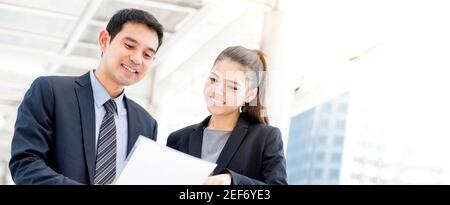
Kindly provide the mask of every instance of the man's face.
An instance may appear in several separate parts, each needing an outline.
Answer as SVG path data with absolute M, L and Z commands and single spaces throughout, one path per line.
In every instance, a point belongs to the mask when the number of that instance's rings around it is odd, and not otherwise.
M 158 45 L 158 38 L 157 33 L 153 30 L 149 29 L 146 25 L 138 23 L 132 23 L 128 22 L 123 25 L 121 31 L 116 35 L 112 41 L 110 41 L 110 37 L 107 32 L 100 35 L 100 43 L 103 53 L 102 60 L 105 65 L 104 68 L 106 73 L 113 82 L 120 86 L 126 86 L 134 84 L 143 78 L 147 72 L 149 64 L 155 59 L 155 55 Z M 102 35 L 106 36 L 107 40 L 102 39 Z

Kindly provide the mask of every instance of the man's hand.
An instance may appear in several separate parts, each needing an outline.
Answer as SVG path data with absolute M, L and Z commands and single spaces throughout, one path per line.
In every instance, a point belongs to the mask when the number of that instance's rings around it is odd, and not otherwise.
M 223 174 L 221 174 L 209 177 L 203 182 L 203 185 L 230 185 L 232 181 L 232 179 L 231 174 L 227 173 Z

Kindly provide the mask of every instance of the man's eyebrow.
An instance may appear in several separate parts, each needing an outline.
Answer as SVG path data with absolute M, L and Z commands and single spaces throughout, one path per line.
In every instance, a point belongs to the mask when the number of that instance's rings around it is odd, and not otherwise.
M 127 37 L 124 37 L 124 40 L 133 41 L 131 42 L 138 43 L 138 41 L 133 38 L 129 37 L 125 36 Z
M 124 36 L 124 40 L 131 41 L 134 43 L 138 44 L 139 42 L 133 38 L 131 37 L 126 36 L 125 38 Z M 147 48 L 147 49 L 154 53 L 156 53 L 156 50 L 154 48 L 148 47 Z

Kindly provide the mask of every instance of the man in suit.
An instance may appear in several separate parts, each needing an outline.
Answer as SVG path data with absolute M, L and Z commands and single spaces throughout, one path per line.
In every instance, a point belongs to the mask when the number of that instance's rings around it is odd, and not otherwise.
M 10 169 L 13 180 L 17 184 L 112 184 L 124 166 L 125 160 L 140 134 L 156 141 L 157 129 L 157 122 L 140 106 L 125 95 L 124 86 L 132 85 L 142 79 L 148 70 L 148 66 L 154 59 L 156 53 L 162 42 L 163 29 L 160 23 L 150 14 L 144 11 L 136 9 L 124 9 L 119 11 L 113 16 L 104 30 L 100 31 L 98 39 L 102 55 L 100 62 L 97 68 L 79 77 L 66 77 L 56 76 L 40 77 L 35 80 L 25 95 L 18 111 L 11 151 Z

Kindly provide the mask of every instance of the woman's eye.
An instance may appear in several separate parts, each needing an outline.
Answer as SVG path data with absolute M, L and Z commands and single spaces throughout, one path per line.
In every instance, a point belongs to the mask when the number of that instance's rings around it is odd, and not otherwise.
M 129 49 L 132 49 L 134 47 L 128 44 L 125 44 L 125 47 Z
M 234 86 L 229 86 L 228 88 L 233 90 L 236 91 L 238 90 L 238 88 Z
M 208 79 L 212 82 L 216 82 L 216 79 L 212 77 L 211 77 Z

